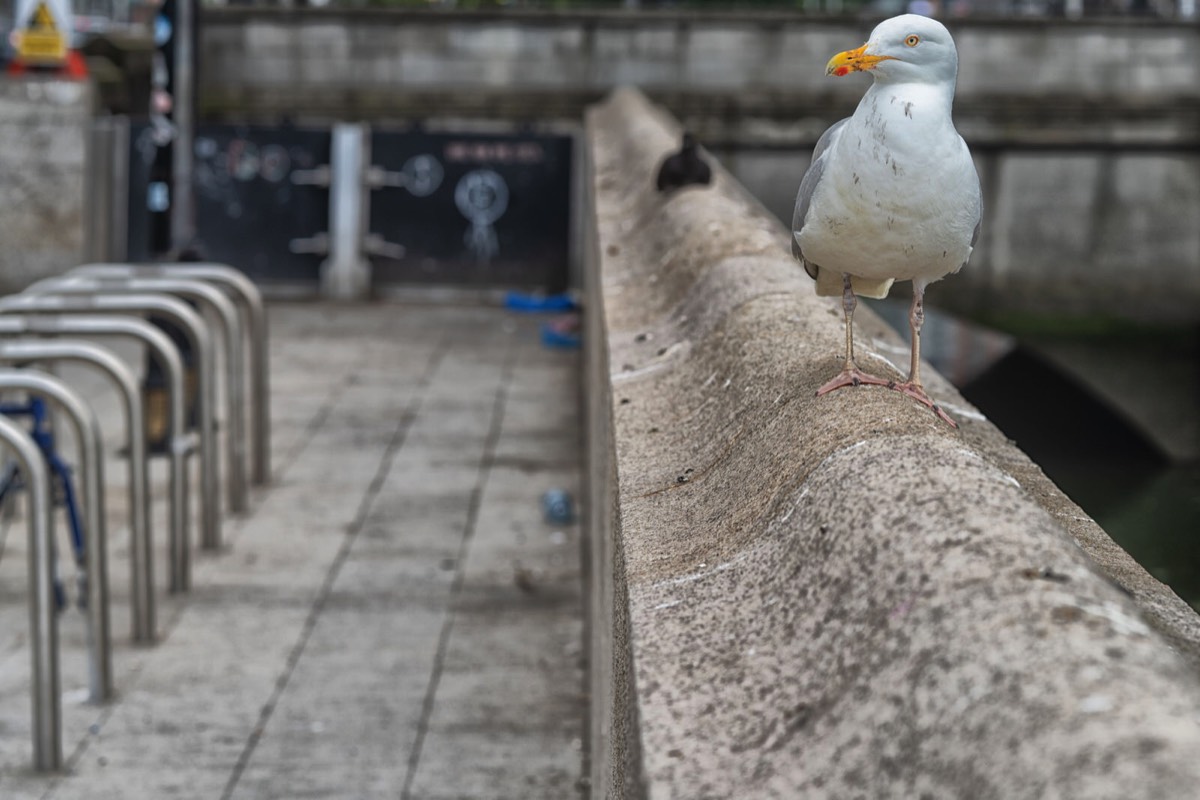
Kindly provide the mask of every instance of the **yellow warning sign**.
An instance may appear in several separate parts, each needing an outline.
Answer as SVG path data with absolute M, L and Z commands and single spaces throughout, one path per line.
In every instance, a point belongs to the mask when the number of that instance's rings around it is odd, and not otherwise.
M 17 32 L 16 45 L 18 59 L 26 64 L 57 65 L 64 63 L 67 58 L 67 38 L 65 33 L 60 30 L 46 2 L 42 0 L 36 7 L 25 28 Z
M 32 29 L 47 29 L 53 31 L 57 30 L 57 26 L 52 15 L 48 7 L 44 2 L 39 4 L 36 8 L 29 26 Z

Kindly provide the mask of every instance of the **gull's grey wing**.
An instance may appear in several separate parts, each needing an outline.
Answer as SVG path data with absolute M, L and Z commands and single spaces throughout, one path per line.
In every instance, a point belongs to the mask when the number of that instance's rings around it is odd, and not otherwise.
M 983 214 L 982 201 L 980 204 L 980 216 L 975 225 L 970 243 L 972 251 L 976 245 L 980 236 Z M 956 273 L 969 262 L 965 261 L 953 271 Z M 798 249 L 794 242 L 794 235 L 793 237 L 793 248 L 794 252 Z
M 976 174 L 977 184 L 977 192 L 979 195 L 979 216 L 974 227 L 970 244 L 972 252 L 979 240 L 983 216 L 983 203 L 981 187 L 978 184 L 978 178 Z M 969 254 L 967 259 L 954 270 L 955 274 L 963 268 L 969 259 Z M 966 143 L 959 136 L 963 149 L 969 153 Z
M 796 235 L 802 228 L 810 206 L 812 198 L 823 174 L 827 153 L 836 137 L 850 118 L 846 118 L 836 123 L 825 131 L 817 141 L 809 167 L 801 180 L 794 211 L 792 225 L 792 252 L 795 258 L 800 261 L 810 276 L 816 279 L 816 265 L 811 265 L 805 260 L 796 240 Z

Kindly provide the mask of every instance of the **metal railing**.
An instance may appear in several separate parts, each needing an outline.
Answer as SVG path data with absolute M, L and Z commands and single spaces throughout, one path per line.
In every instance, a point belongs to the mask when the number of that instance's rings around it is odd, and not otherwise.
M 196 310 L 178 298 L 161 294 L 100 295 L 95 296 L 75 295 L 57 296 L 53 295 L 23 294 L 0 298 L 0 314 L 109 315 L 146 314 L 168 321 L 181 329 L 197 358 L 197 413 L 200 430 L 199 446 L 201 465 L 201 548 L 213 550 L 219 549 L 221 542 L 221 527 L 217 444 L 214 414 L 217 398 L 213 367 L 214 357 L 208 327 Z
M 28 505 L 34 769 L 44 772 L 59 770 L 63 763 L 61 689 L 53 528 L 55 482 L 61 482 L 86 583 L 90 701 L 109 701 L 113 691 L 102 436 L 94 410 L 61 380 L 28 367 L 41 363 L 76 362 L 100 369 L 117 389 L 125 417 L 129 476 L 133 640 L 152 643 L 156 635 L 151 500 L 143 397 L 134 371 L 111 350 L 84 337 L 119 336 L 142 344 L 165 376 L 168 400 L 166 453 L 169 459 L 170 591 L 190 589 L 191 567 L 188 456 L 195 450 L 200 457 L 201 545 L 209 550 L 221 548 L 221 511 L 217 408 L 226 411 L 226 479 L 231 511 L 247 509 L 247 471 L 256 486 L 270 481 L 269 375 L 265 308 L 256 286 L 233 268 L 218 264 L 87 264 L 61 277 L 40 281 L 21 294 L 0 298 L 0 391 L 18 391 L 33 399 L 6 406 L 0 416 L 0 443 L 13 453 L 8 469 L 18 471 L 24 482 L 9 484 L 29 491 Z M 69 467 L 57 454 L 50 422 L 41 409 L 46 399 L 70 420 L 79 452 L 85 502 L 80 526 Z M 196 387 L 190 397 L 182 347 L 195 354 Z M 31 435 L 5 414 L 34 415 L 35 435 Z M 184 345 L 152 322 L 164 321 L 182 331 Z M 197 430 L 188 431 L 187 401 L 194 401 Z M 217 381 L 218 352 L 225 379 Z
M 144 419 L 138 382 L 129 367 L 108 349 L 94 343 L 78 340 L 29 340 L 0 340 L 0 363 L 19 365 L 35 362 L 69 361 L 95 366 L 111 380 L 121 397 L 126 421 L 129 474 L 131 584 L 132 638 L 139 642 L 153 641 L 156 628 L 152 573 L 153 569 L 152 542 L 149 502 L 149 483 L 144 431 Z M 88 477 L 86 449 L 89 438 L 80 428 L 79 440 L 85 453 L 85 485 L 86 507 L 95 511 L 95 520 L 90 512 L 86 535 L 103 538 L 103 492 L 101 483 L 90 486 L 95 476 Z M 77 412 L 56 396 L 56 400 L 74 417 Z M 79 400 L 79 407 L 95 418 L 91 407 Z M 89 563 L 94 549 L 90 542 L 87 548 Z M 49 391 L 44 387 L 37 389 L 23 388 L 45 394 Z
M 202 281 L 169 278 L 94 278 L 69 276 L 41 280 L 26 289 L 26 293 L 64 296 L 81 295 L 98 298 L 108 295 L 135 296 L 162 294 L 200 303 L 213 312 L 221 332 L 226 360 L 227 452 L 227 487 L 230 511 L 239 513 L 247 510 L 244 367 L 240 319 L 232 301 L 220 290 Z
M 96 263 L 84 265 L 70 271 L 71 275 L 111 278 L 172 278 L 202 281 L 213 284 L 226 291 L 242 309 L 244 326 L 243 330 L 249 340 L 250 357 L 248 362 L 252 416 L 252 483 L 260 487 L 270 482 L 270 410 L 268 336 L 266 311 L 262 296 L 255 284 L 241 272 L 227 265 L 215 263 L 180 263 L 140 265 Z
M 186 391 L 182 361 L 176 346 L 162 330 L 141 318 L 122 315 L 0 315 L 0 336 L 91 336 L 100 335 L 128 337 L 145 344 L 165 374 L 168 392 L 167 451 L 169 459 L 169 537 L 170 591 L 178 592 L 190 589 L 190 538 L 188 530 L 190 522 L 187 458 L 197 447 L 198 436 L 187 433 L 185 415 Z
M 21 391 L 44 398 L 66 413 L 72 424 L 80 454 L 84 485 L 85 552 L 85 572 L 87 576 L 87 613 L 89 633 L 89 665 L 90 699 L 98 704 L 111 698 L 113 689 L 107 555 L 107 534 L 105 524 L 103 484 L 103 446 L 99 423 L 93 410 L 76 391 L 58 378 L 33 369 L 2 369 L 0 373 L 0 390 Z M 38 499 L 33 496 L 31 505 L 36 505 Z M 43 458 L 39 448 L 39 461 Z
M 14 454 L 26 482 L 30 500 L 28 507 L 30 636 L 32 697 L 32 728 L 34 768 L 43 772 L 57 770 L 62 766 L 61 710 L 57 618 L 54 599 L 53 526 L 50 478 L 40 450 L 26 431 L 20 425 L 0 415 L 0 439 Z M 6 373 L 0 373 L 1 383 Z

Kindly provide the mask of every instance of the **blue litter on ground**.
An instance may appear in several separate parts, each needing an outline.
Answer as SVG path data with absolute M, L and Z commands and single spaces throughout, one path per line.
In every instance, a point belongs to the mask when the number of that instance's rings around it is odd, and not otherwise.
M 574 518 L 572 499 L 570 493 L 560 488 L 553 488 L 546 491 L 542 497 L 543 516 L 545 521 L 552 524 L 569 524 Z
M 541 324 L 541 343 L 547 347 L 569 349 L 578 348 L 583 342 L 577 320 L 569 318 L 548 320 Z
M 574 299 L 567 293 L 551 295 L 510 291 L 505 296 L 504 304 L 506 308 L 510 310 L 529 313 L 552 312 L 560 312 L 573 310 L 577 307 Z

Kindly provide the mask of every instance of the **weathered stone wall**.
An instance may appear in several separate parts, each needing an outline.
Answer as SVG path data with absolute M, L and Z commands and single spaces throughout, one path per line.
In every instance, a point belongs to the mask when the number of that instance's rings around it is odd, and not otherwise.
M 0 293 L 19 291 L 36 279 L 55 274 L 80 263 L 83 254 L 85 222 L 84 193 L 87 142 L 92 113 L 92 90 L 89 83 L 42 78 L 0 79 L 0 283 Z
M 576 119 L 587 101 L 619 85 L 636 85 L 703 129 L 706 139 L 768 142 L 818 136 L 829 116 L 851 109 L 863 90 L 858 80 L 829 81 L 822 68 L 831 54 L 863 42 L 873 22 L 845 17 L 815 17 L 791 13 L 664 11 L 521 11 L 461 12 L 310 9 L 230 8 L 204 10 L 200 96 L 210 112 L 270 115 L 288 113 L 407 117 L 491 113 L 507 118 L 560 116 Z M 1038 21 L 961 20 L 950 23 L 960 51 L 959 111 L 972 138 L 1052 142 L 1198 141 L 1200 113 L 1200 30 L 1196 26 L 1130 21 Z
M 816 138 L 829 124 L 852 111 L 868 78 L 828 79 L 822 72 L 829 55 L 863 42 L 871 21 L 782 13 L 610 12 L 456 12 L 239 9 L 207 9 L 203 30 L 201 100 L 207 115 L 234 119 L 415 119 L 476 116 L 520 122 L 578 118 L 583 108 L 617 85 L 637 85 L 683 120 L 778 217 L 789 220 L 794 194 Z M 1140 21 L 963 20 L 950 22 L 961 57 L 955 119 L 978 158 L 988 212 L 982 239 L 968 271 L 933 300 L 959 308 L 1106 316 L 1200 324 L 1200 135 L 1200 26 Z
M 813 389 L 839 369 L 843 331 L 839 300 L 815 297 L 810 281 L 789 256 L 788 233 L 721 168 L 712 187 L 660 196 L 648 177 L 676 143 L 677 125 L 634 92 L 624 90 L 586 115 L 594 226 L 589 296 L 592 493 L 592 795 L 647 798 L 972 797 L 1191 798 L 1200 779 L 1200 617 L 1132 560 L 940 376 L 927 374 L 930 393 L 963 423 L 957 432 L 894 391 L 868 387 L 815 398 Z M 907 348 L 880 320 L 859 307 L 859 362 L 900 377 Z

